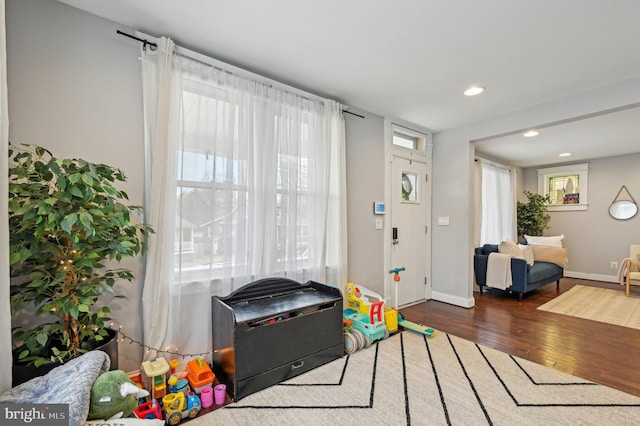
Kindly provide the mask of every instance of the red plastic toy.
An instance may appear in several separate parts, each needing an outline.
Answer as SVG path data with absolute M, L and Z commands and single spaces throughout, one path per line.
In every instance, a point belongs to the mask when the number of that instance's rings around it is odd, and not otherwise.
M 137 418 L 142 419 L 163 419 L 162 412 L 157 400 L 153 399 L 152 400 L 141 404 L 134 410 L 134 414 Z

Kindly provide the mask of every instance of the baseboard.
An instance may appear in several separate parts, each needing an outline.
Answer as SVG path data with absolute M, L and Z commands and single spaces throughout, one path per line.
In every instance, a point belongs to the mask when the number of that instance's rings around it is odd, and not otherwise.
M 586 273 L 571 271 L 566 271 L 565 269 L 564 274 L 565 277 L 573 278 L 590 280 L 608 282 L 619 283 L 619 279 L 617 275 L 612 275 L 594 274 Z
M 473 297 L 469 298 L 463 298 L 444 293 L 439 292 L 435 291 L 432 291 L 432 299 L 438 301 L 458 306 L 466 308 L 474 307 L 475 301 Z
M 473 297 L 467 299 L 436 291 L 432 291 L 432 300 L 438 301 L 466 308 L 471 308 L 475 306 L 475 301 Z M 564 270 L 564 277 L 582 279 L 597 281 L 616 283 L 620 283 L 617 275 L 594 274 L 571 271 Z M 477 285 L 473 288 L 477 290 Z

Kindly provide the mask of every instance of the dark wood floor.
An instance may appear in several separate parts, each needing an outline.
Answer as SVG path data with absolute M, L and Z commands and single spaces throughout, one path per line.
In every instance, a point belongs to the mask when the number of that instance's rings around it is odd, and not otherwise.
M 491 290 L 482 294 L 474 293 L 475 307 L 467 309 L 432 300 L 400 310 L 405 319 L 432 327 L 436 329 L 546 366 L 635 395 L 640 397 L 640 330 L 623 327 L 562 315 L 537 310 L 538 307 L 577 284 L 625 290 L 618 284 L 567 278 L 562 278 L 559 293 L 553 284 L 527 294 L 520 302 L 516 295 L 496 290 Z M 636 288 L 631 291 L 638 293 L 640 289 Z

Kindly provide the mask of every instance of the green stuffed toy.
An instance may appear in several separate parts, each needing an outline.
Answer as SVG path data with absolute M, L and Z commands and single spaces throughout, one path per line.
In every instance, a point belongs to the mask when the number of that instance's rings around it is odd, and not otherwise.
M 139 388 L 133 383 L 125 372 L 121 370 L 114 370 L 101 374 L 92 385 L 90 397 L 90 406 L 88 420 L 106 420 L 115 418 L 128 417 L 138 405 L 138 400 L 149 395 L 147 391 Z

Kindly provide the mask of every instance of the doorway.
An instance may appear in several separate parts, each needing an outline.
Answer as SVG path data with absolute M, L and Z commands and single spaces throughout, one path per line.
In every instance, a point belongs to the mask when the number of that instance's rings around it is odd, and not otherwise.
M 388 178 L 388 190 L 390 205 L 390 225 L 388 231 L 388 269 L 403 267 L 406 269 L 400 273 L 400 280 L 397 284 L 391 275 L 388 276 L 387 299 L 389 305 L 401 307 L 418 303 L 431 298 L 430 267 L 430 249 L 431 191 L 429 178 L 431 145 L 429 135 L 392 125 L 392 135 L 390 168 Z M 406 142 L 412 140 L 411 145 Z

